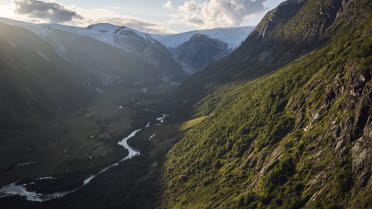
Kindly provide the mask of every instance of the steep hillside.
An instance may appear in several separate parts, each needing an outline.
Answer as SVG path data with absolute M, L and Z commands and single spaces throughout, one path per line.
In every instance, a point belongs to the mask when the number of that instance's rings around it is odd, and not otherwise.
M 265 75 L 314 50 L 319 48 L 326 43 L 333 34 L 330 28 L 336 20 L 336 14 L 342 11 L 342 0 L 334 1 L 332 0 L 320 1 L 316 3 L 302 0 L 288 0 L 266 14 L 262 21 L 248 37 L 246 41 L 240 47 L 227 57 L 225 58 L 183 83 L 184 95 L 190 95 L 184 100 L 196 100 L 201 98 L 199 96 L 211 91 L 220 84 L 225 84 L 236 80 L 247 81 Z
M 184 104 L 192 106 L 196 116 L 209 116 L 181 136 L 178 143 L 168 154 L 163 169 L 163 179 L 164 187 L 160 208 L 322 208 L 371 208 L 372 172 L 371 150 L 372 135 L 372 80 L 372 50 L 371 18 L 372 4 L 367 0 L 352 0 L 348 1 L 336 0 L 310 0 L 306 1 L 287 1 L 269 13 L 247 40 L 234 54 L 202 73 L 196 74 L 181 89 Z M 205 89 L 195 88 L 193 82 L 204 84 Z M 253 79 L 274 70 L 278 71 L 257 79 Z M 198 101 L 196 105 L 189 101 Z
M 82 72 L 77 70 L 75 66 L 71 65 L 58 56 L 48 44 L 30 31 L 16 27 L 7 25 L 0 23 L 0 63 L 1 67 L 0 76 L 0 126 L 2 131 L 7 130 L 30 128 L 36 126 L 38 122 L 47 120 L 55 117 L 60 114 L 67 111 L 71 111 L 83 105 L 92 100 L 95 91 L 83 85 L 87 76 Z
M 176 48 L 170 50 L 174 56 L 176 61 L 182 65 L 184 70 L 188 73 L 191 74 L 195 73 L 203 69 L 209 65 L 228 55 L 229 51 L 227 44 L 223 42 L 216 39 L 212 39 L 207 36 L 203 34 L 195 34 L 191 39 Z

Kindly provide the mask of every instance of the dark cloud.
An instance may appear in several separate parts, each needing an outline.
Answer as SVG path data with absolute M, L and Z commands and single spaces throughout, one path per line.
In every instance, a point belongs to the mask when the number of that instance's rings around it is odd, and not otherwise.
M 45 2 L 34 0 L 18 0 L 14 1 L 16 7 L 15 12 L 19 14 L 24 15 L 35 18 L 43 19 L 53 23 L 59 23 L 66 22 L 70 21 L 74 19 L 82 19 L 82 17 L 75 12 L 67 9 L 63 6 L 57 3 L 53 3 Z

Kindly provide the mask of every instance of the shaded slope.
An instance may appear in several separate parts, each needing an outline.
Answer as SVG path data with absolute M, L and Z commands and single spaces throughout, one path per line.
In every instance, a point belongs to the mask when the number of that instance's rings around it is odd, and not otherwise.
M 132 53 L 126 52 L 108 44 L 101 42 L 89 37 L 79 36 L 72 33 L 53 29 L 50 29 L 47 35 L 43 35 L 44 39 L 57 50 L 58 53 L 69 62 L 79 67 L 81 71 L 89 72 L 91 74 L 90 85 L 98 87 L 107 87 L 121 85 L 129 86 L 138 84 L 160 81 L 160 76 L 152 65 L 148 64 L 145 59 L 142 59 Z
M 177 48 L 171 49 L 171 51 L 176 61 L 182 65 L 184 70 L 188 73 L 191 74 L 195 73 L 203 69 L 209 65 L 227 55 L 228 55 L 229 51 L 227 44 L 223 42 L 216 39 L 209 38 L 209 37 L 203 34 L 195 34 L 192 38 L 179 46 Z
M 0 24 L 0 63 L 1 67 L 0 76 L 0 101 L 1 129 L 8 130 L 17 129 L 21 129 L 27 126 L 33 126 L 38 124 L 38 122 L 50 119 L 66 111 L 71 111 L 82 105 L 92 100 L 94 92 L 83 85 L 84 81 L 84 74 L 58 56 L 49 45 L 31 32 L 27 30 L 3 24 Z
M 178 82 L 184 79 L 186 75 L 179 64 L 173 59 L 168 49 L 155 39 L 149 35 L 145 34 L 139 34 L 139 32 L 134 31 L 125 27 L 119 27 L 115 32 L 114 43 L 119 47 L 130 52 L 133 52 L 147 61 L 154 66 L 157 71 L 159 76 L 163 79 L 167 81 L 176 81 Z

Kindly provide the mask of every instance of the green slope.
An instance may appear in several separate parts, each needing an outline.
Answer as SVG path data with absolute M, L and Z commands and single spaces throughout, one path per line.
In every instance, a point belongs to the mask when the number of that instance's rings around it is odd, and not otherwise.
M 275 72 L 255 80 L 251 79 L 273 70 L 289 61 L 291 56 L 283 61 L 268 61 L 273 67 L 267 68 L 262 64 L 249 66 L 236 62 L 232 67 L 227 60 L 219 68 L 208 70 L 198 78 L 193 79 L 204 84 L 207 88 L 194 94 L 201 98 L 193 108 L 194 113 L 199 116 L 212 115 L 181 136 L 180 142 L 168 153 L 163 170 L 164 189 L 160 208 L 355 208 L 370 208 L 372 187 L 371 172 L 371 110 L 372 84 L 371 77 L 372 61 L 371 50 L 372 40 L 370 23 L 372 4 L 369 0 L 335 1 L 308 0 L 288 18 L 285 24 L 278 23 L 274 34 L 268 39 L 276 46 L 274 54 L 287 50 L 288 41 L 283 46 L 270 38 L 279 36 L 295 44 L 288 48 L 296 50 L 302 48 L 306 45 L 313 47 L 293 57 L 303 56 Z M 249 37 L 243 46 L 231 60 L 239 60 L 239 52 L 259 34 L 261 23 L 255 33 Z M 206 79 L 203 75 L 214 72 L 218 79 Z M 322 18 L 315 18 L 322 14 L 329 14 Z M 186 95 L 183 99 L 187 102 L 191 99 Z M 326 12 L 330 8 L 337 8 L 332 12 Z M 224 75 L 228 82 L 222 79 Z M 304 56 L 307 52 L 315 50 Z
M 267 13 L 263 19 L 242 45 L 229 56 L 210 66 L 206 69 L 192 77 L 182 84 L 179 94 L 183 95 L 182 99 L 188 102 L 194 102 L 211 93 L 220 86 L 235 81 L 245 82 L 259 77 L 265 75 L 282 67 L 294 60 L 303 56 L 314 50 L 316 50 L 327 44 L 330 38 L 334 36 L 334 32 L 329 28 L 335 28 L 334 24 L 336 20 L 340 20 L 341 16 L 337 16 L 337 12 L 341 14 L 345 7 L 342 7 L 342 0 L 306 1 L 307 0 L 288 0 L 279 5 L 278 7 Z M 346 19 L 351 15 L 344 11 L 344 15 Z M 347 7 L 352 7 L 353 3 L 349 3 Z M 354 8 L 347 8 L 350 11 Z

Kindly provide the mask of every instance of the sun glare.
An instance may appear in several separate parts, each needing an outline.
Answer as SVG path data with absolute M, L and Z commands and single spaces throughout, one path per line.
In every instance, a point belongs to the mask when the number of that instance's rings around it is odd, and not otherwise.
M 1 5 L 0 3 L 0 16 L 3 17 L 14 17 L 15 15 L 13 11 L 14 11 L 13 5 Z

